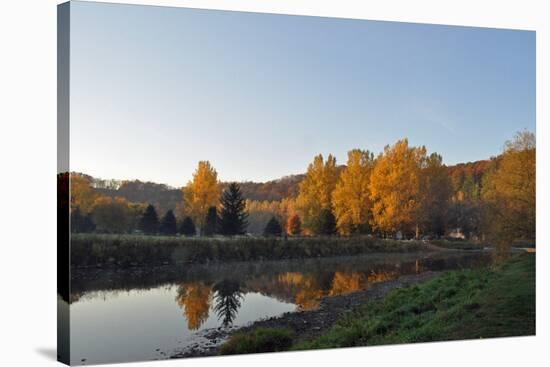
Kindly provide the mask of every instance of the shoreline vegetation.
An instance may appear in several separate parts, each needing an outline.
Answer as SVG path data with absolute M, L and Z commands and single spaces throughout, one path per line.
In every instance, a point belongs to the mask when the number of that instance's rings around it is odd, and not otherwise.
M 304 332 L 284 326 L 267 328 L 259 322 L 233 334 L 217 353 L 226 354 L 254 353 L 287 350 L 301 350 L 423 342 L 535 335 L 535 263 L 536 255 L 526 253 L 513 256 L 505 262 L 489 268 L 466 270 L 450 271 L 434 277 L 428 277 L 426 281 L 403 288 L 390 290 L 384 297 L 360 305 L 344 315 L 330 328 L 320 335 L 304 341 Z M 253 337 L 259 332 L 263 338 L 254 341 Z
M 300 237 L 252 237 L 246 236 L 224 237 L 187 237 L 93 234 L 71 234 L 71 267 L 129 267 L 149 265 L 170 265 L 174 264 L 243 261 L 281 260 L 350 256 L 374 253 L 400 253 L 457 250 L 483 250 L 485 245 L 473 242 L 440 240 L 433 244 L 427 241 L 382 239 L 370 236 L 338 237 L 334 236 Z
M 346 164 L 337 164 L 335 156 L 316 155 L 303 175 L 262 184 L 246 182 L 222 182 L 210 161 L 199 161 L 191 180 L 178 191 L 154 183 L 124 182 L 109 188 L 83 174 L 67 172 L 58 176 L 60 223 L 65 223 L 74 234 L 143 234 L 149 236 L 175 237 L 174 241 L 142 239 L 128 241 L 146 252 L 151 251 L 165 261 L 170 261 L 161 248 L 141 248 L 141 242 L 167 243 L 172 242 L 186 242 L 176 237 L 205 237 L 207 243 L 213 243 L 211 237 L 225 236 L 230 246 L 234 238 L 243 236 L 243 241 L 262 243 L 289 244 L 285 237 L 301 238 L 305 237 L 324 238 L 319 243 L 326 243 L 324 237 L 341 237 L 343 244 L 367 236 L 383 239 L 409 240 L 460 239 L 476 242 L 491 242 L 502 254 L 508 251 L 514 240 L 531 241 L 535 240 L 536 157 L 535 134 L 523 130 L 506 143 L 502 154 L 489 160 L 446 166 L 441 155 L 428 152 L 424 146 L 411 146 L 406 138 L 399 140 L 376 155 L 368 150 L 351 149 Z M 91 249 L 79 242 L 80 237 L 76 236 L 74 247 L 101 257 L 101 253 L 117 251 L 101 247 L 104 241 L 95 241 Z M 196 258 L 215 259 L 219 257 L 204 252 L 225 251 L 215 246 L 200 248 Z M 308 245 L 305 254 L 292 254 L 288 257 L 312 256 L 308 252 L 321 252 L 319 256 L 340 255 L 327 249 L 316 250 Z M 264 247 L 245 245 L 241 250 L 234 247 L 226 252 L 236 251 L 265 252 Z M 284 237 L 285 241 L 266 239 L 258 240 L 258 236 L 271 237 Z M 109 242 L 117 246 L 129 242 L 123 239 Z M 343 249 L 345 254 L 354 254 L 356 250 Z M 189 248 L 198 243 L 194 240 L 184 247 Z M 280 200 L 269 200 L 275 192 Z M 248 259 L 249 255 L 235 256 L 239 259 Z M 263 256 L 252 253 L 250 259 Z M 271 252 L 276 254 L 279 249 L 273 248 Z

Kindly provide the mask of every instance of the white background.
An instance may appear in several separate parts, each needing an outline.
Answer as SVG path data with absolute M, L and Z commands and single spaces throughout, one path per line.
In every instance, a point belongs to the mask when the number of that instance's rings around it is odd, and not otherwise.
M 2 0 L 0 7 L 0 226 L 1 313 L 0 332 L 2 336 L 0 358 L 1 366 L 38 366 L 55 364 L 56 332 L 56 187 L 56 0 Z M 152 4 L 354 18 L 526 29 L 537 31 L 537 146 L 538 153 L 537 232 L 537 336 L 477 341 L 435 343 L 322 351 L 141 363 L 140 366 L 224 366 L 337 365 L 345 363 L 368 365 L 446 366 L 487 365 L 495 366 L 548 365 L 550 359 L 548 266 L 548 223 L 549 192 L 548 155 L 548 108 L 550 104 L 550 9 L 545 9 L 546 1 L 394 0 L 389 1 L 249 0 L 191 1 L 119 1 L 130 3 Z

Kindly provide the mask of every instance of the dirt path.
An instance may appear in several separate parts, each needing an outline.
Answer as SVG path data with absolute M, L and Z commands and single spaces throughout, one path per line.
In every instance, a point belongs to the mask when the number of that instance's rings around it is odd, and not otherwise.
M 369 289 L 345 295 L 323 298 L 318 309 L 310 311 L 294 312 L 285 313 L 281 316 L 257 321 L 250 325 L 237 330 L 249 330 L 261 327 L 283 327 L 291 329 L 295 332 L 297 342 L 311 340 L 325 333 L 346 313 L 372 300 L 382 298 L 392 289 L 405 287 L 431 279 L 441 273 L 437 272 L 426 272 L 419 274 L 402 276 L 394 280 L 373 284 Z M 219 328 L 205 331 L 200 337 L 198 342 L 172 354 L 169 358 L 177 358 L 218 355 L 220 347 L 237 328 L 226 330 Z

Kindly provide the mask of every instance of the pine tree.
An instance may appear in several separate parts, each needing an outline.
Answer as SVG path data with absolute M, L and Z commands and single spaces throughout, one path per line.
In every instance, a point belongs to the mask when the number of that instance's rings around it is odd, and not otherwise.
M 196 232 L 195 224 L 194 223 L 191 217 L 187 216 L 188 217 L 185 217 L 181 224 L 179 229 L 179 233 L 186 236 L 195 236 Z
M 206 216 L 204 220 L 204 224 L 201 230 L 202 235 L 207 236 L 211 236 L 217 233 L 218 231 L 218 218 L 217 211 L 216 207 L 213 206 L 208 209 Z
M 157 214 L 155 209 L 153 205 L 148 205 L 140 220 L 139 228 L 142 232 L 146 234 L 156 234 L 158 230 L 159 223 Z
M 177 227 L 176 220 L 175 216 L 172 210 L 168 210 L 161 220 L 159 228 L 159 232 L 164 235 L 175 235 L 177 231 Z
M 274 217 L 272 217 L 268 222 L 264 230 L 264 236 L 281 236 L 282 232 L 282 228 L 281 225 L 278 220 Z
M 245 209 L 245 201 L 241 193 L 239 185 L 235 183 L 231 183 L 223 193 L 221 199 L 220 226 L 220 233 L 224 235 L 237 235 L 245 233 L 247 225 L 247 219 L 248 215 Z
M 315 232 L 322 235 L 334 235 L 336 232 L 336 221 L 335 217 L 330 209 L 323 209 L 321 211 L 316 224 Z

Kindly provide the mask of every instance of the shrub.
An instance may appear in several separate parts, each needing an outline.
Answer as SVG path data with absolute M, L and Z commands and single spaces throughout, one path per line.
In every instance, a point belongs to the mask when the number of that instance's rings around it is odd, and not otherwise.
M 233 354 L 272 352 L 283 351 L 287 350 L 291 347 L 294 334 L 292 330 L 284 328 L 258 328 L 250 331 L 237 332 L 222 346 L 220 353 L 224 355 Z
M 279 237 L 236 237 L 226 238 L 129 235 L 85 234 L 80 233 L 71 235 L 71 266 L 86 266 L 98 264 L 115 263 L 122 266 L 139 264 L 188 263 L 205 263 L 211 261 L 249 261 L 265 259 L 275 260 L 288 259 L 299 259 L 316 257 L 349 256 L 378 252 L 404 252 L 429 250 L 424 243 L 417 241 L 392 241 L 363 236 L 345 238 L 339 237 L 294 237 L 286 239 Z

